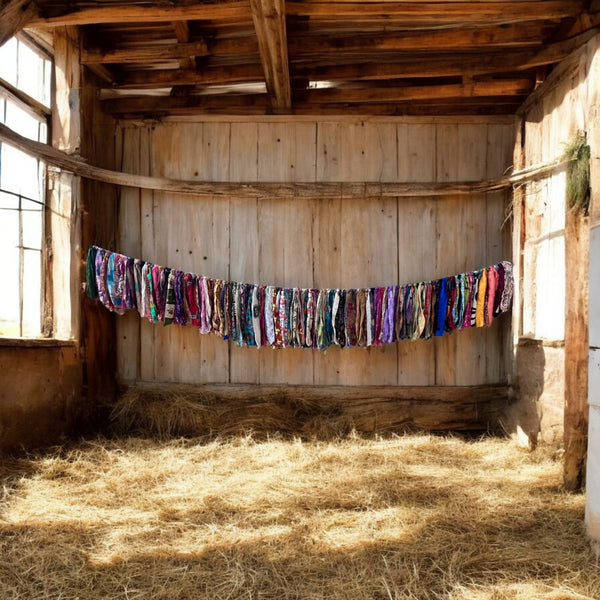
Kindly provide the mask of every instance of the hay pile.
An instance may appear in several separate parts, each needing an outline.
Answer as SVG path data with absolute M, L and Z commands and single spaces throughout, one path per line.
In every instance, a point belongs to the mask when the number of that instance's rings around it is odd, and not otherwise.
M 4 485 L 0 500 L 0 598 L 14 600 L 63 599 L 174 600 L 210 599 L 447 600 L 597 600 L 600 596 L 600 572 L 583 533 L 584 496 L 562 493 L 560 456 L 548 447 L 524 454 L 510 440 L 488 439 L 475 441 L 427 436 L 410 436 L 386 439 L 345 439 L 329 443 L 274 440 L 258 442 L 250 437 L 204 443 L 194 440 L 160 442 L 136 439 L 100 440 L 38 457 L 0 462 Z

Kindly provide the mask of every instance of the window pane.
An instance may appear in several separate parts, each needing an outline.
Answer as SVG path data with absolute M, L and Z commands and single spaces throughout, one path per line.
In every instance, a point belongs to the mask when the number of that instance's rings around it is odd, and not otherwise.
M 19 205 L 18 204 L 18 197 L 14 196 L 15 195 L 0 192 L 0 209 L 18 209 Z M 2 215 L 5 213 L 0 212 L 0 222 L 2 219 Z
M 28 337 L 40 336 L 41 330 L 41 252 L 26 250 L 24 251 L 23 302 L 23 336 Z
M 2 144 L 0 155 L 0 189 L 9 191 L 29 197 L 41 201 L 44 197 L 41 183 L 39 179 L 38 161 L 34 158 L 27 155 L 11 147 L 6 144 Z
M 49 80 L 46 81 L 47 70 L 46 65 L 49 61 L 45 59 L 26 44 L 18 40 L 18 60 L 17 87 L 37 100 L 49 107 Z
M 19 336 L 19 255 L 18 242 L 19 220 L 17 211 L 0 211 L 0 252 L 4 262 L 2 291 L 0 295 L 0 335 L 11 336 Z
M 35 211 L 23 211 L 22 215 L 23 225 L 23 246 L 29 248 L 33 248 L 37 250 L 41 250 L 42 238 L 42 213 L 39 209 Z
M 39 135 L 39 121 L 10 101 L 7 101 L 6 106 L 6 116 L 4 124 L 6 125 L 18 133 L 32 140 L 38 141 Z
M 2 78 L 14 86 L 17 86 L 17 47 L 18 43 L 16 38 L 12 38 L 0 47 L 0 77 Z

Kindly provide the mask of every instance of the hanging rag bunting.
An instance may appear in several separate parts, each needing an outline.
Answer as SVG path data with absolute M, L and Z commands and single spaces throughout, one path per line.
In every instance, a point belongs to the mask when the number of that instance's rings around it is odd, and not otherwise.
M 333 344 L 344 348 L 379 346 L 402 340 L 428 339 L 470 327 L 490 327 L 493 318 L 509 310 L 513 292 L 512 263 L 505 261 L 482 269 L 431 281 L 383 287 L 351 289 L 321 289 L 289 288 L 249 284 L 212 278 L 157 265 L 91 245 L 88 251 L 86 267 L 87 296 L 100 301 L 108 310 L 122 315 L 126 309 L 133 309 L 153 323 L 196 326 L 202 334 L 212 333 L 243 346 L 254 347 L 270 346 L 274 348 L 297 347 L 325 350 Z

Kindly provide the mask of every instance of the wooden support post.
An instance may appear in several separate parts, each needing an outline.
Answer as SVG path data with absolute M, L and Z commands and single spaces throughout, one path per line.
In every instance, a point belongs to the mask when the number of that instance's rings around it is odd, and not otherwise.
M 564 419 L 564 440 L 565 450 L 563 470 L 564 487 L 573 492 L 583 488 L 587 448 L 588 414 L 588 302 L 589 218 L 579 212 L 567 209 L 565 235 L 565 252 L 566 268 L 565 279 L 567 283 L 565 325 L 565 396 Z
M 62 335 L 79 340 L 82 360 L 85 406 L 79 413 L 86 422 L 93 421 L 97 408 L 113 401 L 115 394 L 115 332 L 113 316 L 85 297 L 80 283 L 85 280 L 85 255 L 88 245 L 94 243 L 110 245 L 114 239 L 115 217 L 115 200 L 107 193 L 95 193 L 96 182 L 82 181 L 78 175 L 62 171 L 51 175 L 49 200 L 51 209 L 53 249 L 54 327 L 62 329 Z M 86 89 L 85 75 L 80 62 L 80 36 L 77 27 L 64 27 L 55 29 L 55 77 L 56 83 L 52 131 L 54 152 L 58 150 L 71 160 L 78 160 L 72 156 L 82 154 L 96 161 L 96 149 L 107 145 L 104 140 L 99 139 L 92 127 L 97 116 L 94 110 L 94 91 L 89 85 Z M 65 275 L 64 264 L 71 265 Z

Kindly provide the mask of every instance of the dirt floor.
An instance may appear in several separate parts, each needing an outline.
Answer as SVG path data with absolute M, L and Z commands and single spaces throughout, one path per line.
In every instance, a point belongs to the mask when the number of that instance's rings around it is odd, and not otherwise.
M 61 599 L 184 599 L 481 600 L 528 599 L 551 600 L 600 599 L 600 569 L 584 536 L 584 496 L 564 493 L 561 489 L 561 452 L 546 446 L 527 454 L 508 439 L 467 440 L 429 436 L 410 436 L 373 440 L 353 438 L 330 442 L 304 442 L 297 440 L 254 440 L 250 437 L 219 441 L 183 440 L 160 442 L 141 439 L 98 440 L 23 459 L 0 459 L 0 599 L 12 600 Z

